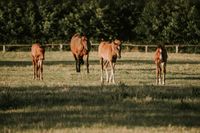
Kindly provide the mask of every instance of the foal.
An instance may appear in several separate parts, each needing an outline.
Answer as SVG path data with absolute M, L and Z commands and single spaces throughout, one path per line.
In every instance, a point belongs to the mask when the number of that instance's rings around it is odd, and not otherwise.
M 156 83 L 157 85 L 159 84 L 163 84 L 164 86 L 165 82 L 166 68 L 167 58 L 168 58 L 167 51 L 164 45 L 158 45 L 158 46 L 155 53 L 154 59 L 156 66 Z
M 113 83 L 115 83 L 115 79 L 114 75 L 115 69 L 115 65 L 117 58 L 117 57 L 121 58 L 121 41 L 120 41 L 116 39 L 114 41 L 110 43 L 111 42 L 108 42 L 102 41 L 99 46 L 98 50 L 99 58 L 100 56 L 101 72 L 101 83 L 103 83 L 103 71 L 105 67 L 106 76 L 106 80 L 107 82 L 111 82 L 111 79 Z M 109 78 L 107 67 L 108 69 L 109 64 L 111 68 L 111 73 Z
M 71 39 L 70 45 L 71 51 L 75 59 L 76 63 L 76 72 L 80 72 L 80 65 L 83 64 L 84 64 L 83 56 L 86 56 L 86 61 L 87 73 L 89 73 L 89 61 L 88 63 L 89 58 L 89 54 L 91 46 L 90 42 L 89 41 L 86 37 L 87 36 L 81 36 L 81 35 L 77 33 L 77 34 L 74 35 Z
M 33 78 L 34 79 L 38 78 L 39 80 L 43 80 L 43 60 L 45 59 L 44 55 L 45 53 L 45 49 L 38 43 L 34 44 L 33 44 L 31 48 L 31 54 L 32 58 L 33 70 L 34 73 Z

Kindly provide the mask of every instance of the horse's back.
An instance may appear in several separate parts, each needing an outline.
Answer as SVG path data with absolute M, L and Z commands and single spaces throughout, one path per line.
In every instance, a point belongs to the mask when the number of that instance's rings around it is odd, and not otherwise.
M 99 44 L 99 50 L 102 54 L 102 52 L 107 52 L 111 50 L 112 48 L 112 46 L 110 42 L 104 42 L 106 41 L 102 42 Z
M 81 38 L 79 34 L 75 34 L 71 39 L 70 46 L 72 53 L 77 53 L 79 50 L 80 52 L 83 47 L 81 44 Z
M 71 39 L 70 46 L 76 46 L 80 45 L 81 41 L 81 36 L 79 34 L 75 34 Z
M 70 47 L 71 51 L 74 55 L 81 56 L 88 55 L 90 51 L 91 45 L 87 39 L 87 38 L 86 36 L 82 36 L 78 33 L 76 34 L 71 38 Z
M 110 43 L 108 42 L 103 41 L 103 42 L 100 43 L 99 46 L 98 50 L 99 56 L 100 57 L 104 58 L 108 58 L 109 54 L 111 54 L 111 51 L 112 47 Z
M 31 48 L 31 53 L 32 57 L 37 58 L 35 57 L 42 56 L 40 57 L 44 58 L 45 49 L 38 43 L 34 44 L 33 44 Z

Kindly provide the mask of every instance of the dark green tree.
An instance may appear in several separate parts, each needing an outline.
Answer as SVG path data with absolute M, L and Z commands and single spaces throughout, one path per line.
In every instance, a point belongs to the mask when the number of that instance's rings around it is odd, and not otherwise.
M 1 43 L 33 43 L 37 41 L 44 43 L 56 43 L 69 42 L 73 34 L 78 32 L 86 35 L 92 40 L 97 42 L 102 39 L 109 40 L 116 38 L 131 42 L 134 41 L 155 43 L 159 42 L 197 44 L 200 42 L 200 0 L 119 0 L 0 0 L 0 33 Z
M 39 12 L 39 9 L 37 1 L 33 0 L 28 0 L 27 3 L 25 14 L 24 21 L 26 22 L 24 22 L 26 27 L 27 39 L 28 41 L 29 39 L 29 43 L 33 43 L 38 41 L 39 42 L 42 38 L 41 39 L 42 35 L 42 31 L 41 33 L 42 26 L 41 28 L 42 24 L 42 17 Z
M 199 12 L 198 12 L 195 4 L 189 0 L 170 0 L 166 1 L 160 0 L 149 0 L 146 4 L 141 15 L 139 19 L 139 22 L 135 30 L 139 39 L 144 41 L 151 42 L 159 42 L 178 43 L 195 43 L 199 42 L 199 18 Z
M 22 43 L 26 42 L 23 36 L 24 35 L 26 35 L 26 32 L 23 19 L 24 17 L 24 10 L 26 2 L 22 0 L 21 2 L 12 0 L 4 1 L 4 0 L 0 2 L 1 4 L 1 18 L 0 23 L 2 24 L 1 27 L 1 35 L 3 39 L 6 43 Z

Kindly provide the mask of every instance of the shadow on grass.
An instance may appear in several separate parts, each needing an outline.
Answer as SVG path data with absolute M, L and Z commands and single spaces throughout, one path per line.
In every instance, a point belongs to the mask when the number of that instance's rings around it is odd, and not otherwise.
M 120 84 L 115 86 L 90 86 L 86 87 L 78 86 L 68 86 L 58 87 L 60 86 L 51 87 L 43 86 L 45 87 L 35 86 L 15 88 L 7 87 L 0 87 L 0 127 L 19 128 L 24 129 L 38 127 L 47 129 L 56 127 L 57 128 L 91 126 L 97 124 L 120 126 L 134 127 L 135 126 L 151 126 L 155 127 L 172 125 L 173 126 L 184 126 L 191 127 L 200 126 L 199 120 L 200 118 L 200 100 L 199 102 L 200 94 L 200 88 L 196 87 L 188 87 L 156 86 L 128 86 L 124 84 Z
M 32 62 L 30 61 L 0 61 L 0 67 L 5 66 L 13 67 L 14 66 L 27 66 L 32 65 Z M 117 64 L 131 64 L 135 63 L 148 64 L 155 64 L 153 60 L 119 60 L 118 59 Z M 44 64 L 47 65 L 57 65 L 61 64 L 68 65 L 74 65 L 75 63 L 75 61 L 69 61 L 65 60 L 67 61 L 44 61 Z M 194 61 L 168 61 L 168 64 L 200 64 L 200 62 Z M 99 60 L 91 60 L 90 59 L 89 64 L 99 64 Z
M 198 76 L 200 75 L 195 75 L 196 77 L 192 76 L 180 77 L 171 77 L 167 78 L 170 79 L 175 80 L 173 79 L 178 80 L 200 80 L 200 77 L 197 77 Z

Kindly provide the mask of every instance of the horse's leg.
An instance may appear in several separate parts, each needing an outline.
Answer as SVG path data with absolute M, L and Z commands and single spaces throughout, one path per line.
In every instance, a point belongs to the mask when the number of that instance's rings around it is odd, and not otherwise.
M 163 78 L 162 84 L 165 85 L 166 72 L 166 63 L 163 63 L 162 68 L 163 77 L 162 80 Z
M 106 82 L 110 83 L 109 82 L 109 76 L 107 67 L 105 68 L 106 78 Z
M 43 63 L 42 61 L 41 70 L 41 75 L 42 75 L 41 79 L 43 80 Z
M 101 71 L 101 83 L 103 83 L 103 58 L 100 58 Z
M 41 78 L 39 79 L 43 80 L 43 62 L 40 69 L 41 69 Z
M 109 61 L 105 61 L 103 65 L 105 69 L 106 75 L 106 82 L 109 82 L 109 78 L 108 69 Z
M 39 79 L 42 80 L 43 80 L 43 61 L 41 60 L 38 61 L 39 71 Z
M 160 65 L 156 64 L 156 82 L 157 86 L 159 83 L 159 66 Z
M 80 62 L 81 60 L 78 56 L 77 61 L 77 72 L 80 72 Z
M 115 63 L 113 63 L 113 76 L 112 77 L 113 81 L 111 82 L 115 83 L 115 74 L 114 76 L 115 72 Z
M 108 62 L 110 63 L 111 69 L 111 73 L 109 81 L 110 83 L 112 79 L 112 81 L 115 85 L 114 72 L 114 67 L 112 61 Z
M 38 71 L 39 75 L 39 80 L 41 80 L 41 60 L 38 61 L 39 73 Z
M 75 54 L 73 54 L 74 58 L 75 58 L 76 66 L 76 72 L 80 72 L 79 67 L 78 69 L 79 63 L 79 61 L 77 60 L 79 60 Z
M 36 66 L 35 61 L 36 60 L 32 59 L 33 69 L 33 79 L 37 78 L 36 77 Z
M 161 80 L 160 82 L 161 79 L 160 78 L 161 70 L 160 65 L 162 65 L 158 62 L 156 62 L 156 83 L 157 85 L 160 84 Z
M 112 79 L 112 83 L 115 84 L 115 63 L 112 63 L 113 69 L 111 69 L 111 72 L 110 83 Z
M 80 59 L 80 65 L 84 65 L 84 62 L 83 57 L 78 58 Z
M 160 63 L 159 68 L 159 84 L 162 84 L 162 75 L 161 77 L 162 73 L 162 67 Z
M 36 64 L 37 67 L 36 68 L 37 79 L 40 79 L 40 72 L 39 59 Z
M 89 61 L 88 63 L 89 59 L 89 54 L 87 54 L 86 57 L 86 61 L 87 73 L 89 73 Z

